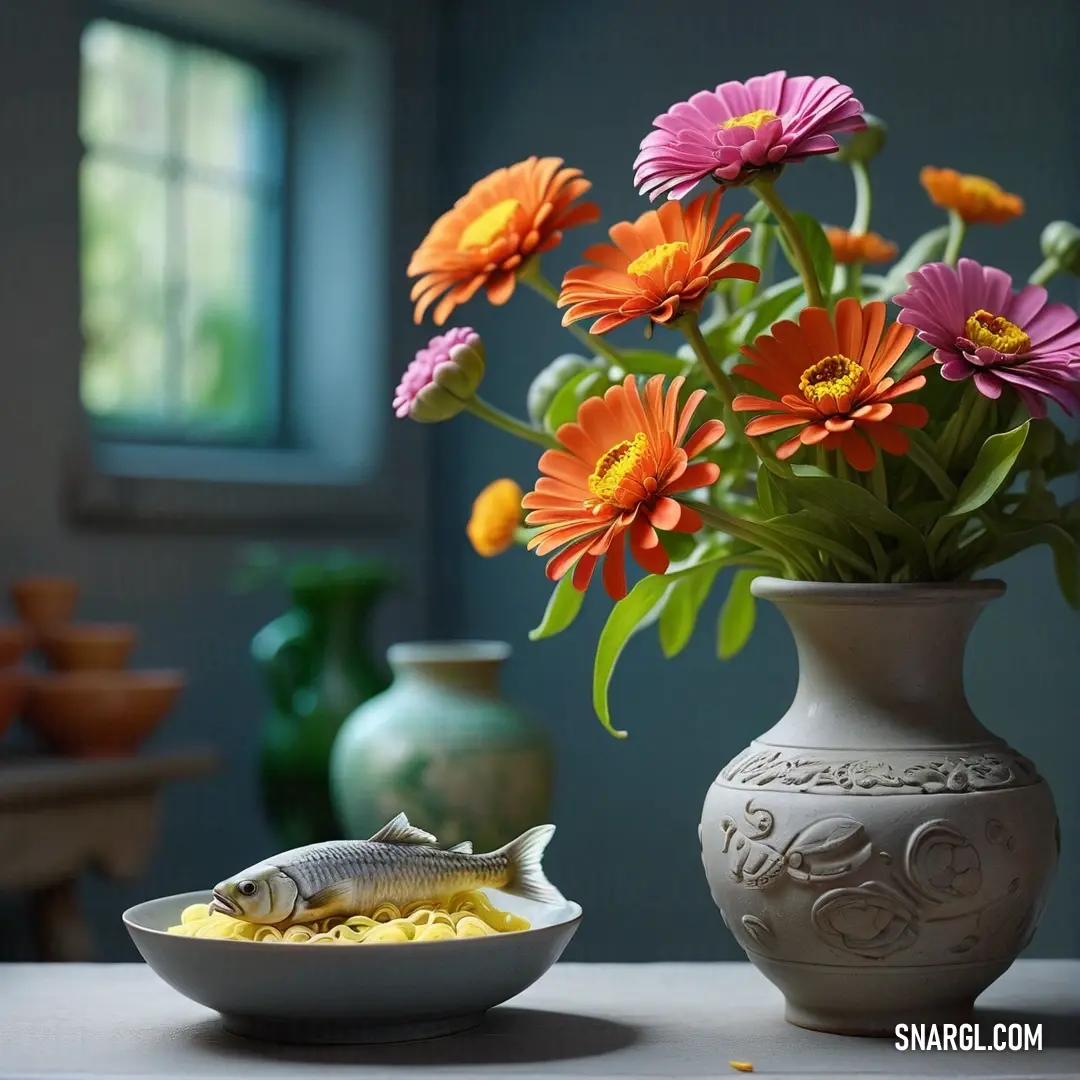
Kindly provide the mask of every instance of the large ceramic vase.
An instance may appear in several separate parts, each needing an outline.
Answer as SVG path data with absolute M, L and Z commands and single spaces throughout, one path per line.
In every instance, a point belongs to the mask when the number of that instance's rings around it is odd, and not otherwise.
M 284 849 L 343 837 L 330 795 L 329 764 L 332 747 L 343 721 L 362 703 L 388 687 L 391 675 L 369 646 L 368 631 L 373 609 L 391 581 L 386 567 L 374 562 L 350 562 L 342 564 L 316 564 L 296 566 L 290 577 L 293 608 L 263 628 L 252 640 L 252 655 L 264 675 L 272 706 L 261 735 L 260 780 L 264 812 Z
M 452 642 L 448 643 L 405 643 L 392 646 L 387 655 L 395 679 L 390 689 L 359 708 L 343 726 L 334 749 L 331 773 L 335 805 L 349 838 L 368 838 L 402 810 L 414 824 L 436 835 L 445 845 L 471 840 L 477 852 L 495 850 L 529 828 L 549 820 L 554 758 L 546 733 L 500 695 L 499 671 L 511 648 L 499 642 Z
M 1058 824 L 1051 792 L 1033 764 L 988 731 L 974 715 L 965 697 L 962 671 L 966 639 L 982 608 L 1005 591 L 999 581 L 933 585 L 811 584 L 758 577 L 752 592 L 778 606 L 795 636 L 800 675 L 794 702 L 781 720 L 724 768 L 706 796 L 699 838 L 710 890 L 729 929 L 752 961 L 784 994 L 789 1022 L 833 1033 L 890 1035 L 899 1022 L 949 1022 L 969 1017 L 975 998 L 1007 969 L 1032 937 L 1059 857 Z

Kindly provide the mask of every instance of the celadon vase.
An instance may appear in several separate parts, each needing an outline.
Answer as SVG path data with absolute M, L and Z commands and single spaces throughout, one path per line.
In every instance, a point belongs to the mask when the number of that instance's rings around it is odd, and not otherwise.
M 761 577 L 753 581 L 753 593 L 776 604 L 793 632 L 800 664 L 795 700 L 783 718 L 722 770 L 706 796 L 699 835 L 706 877 L 725 923 L 752 962 L 784 993 L 787 1019 L 798 1026 L 841 1034 L 892 1035 L 897 1023 L 964 1022 L 981 992 L 1008 969 L 1035 931 L 1059 857 L 1058 820 L 1050 790 L 1032 763 L 986 729 L 972 712 L 963 687 L 965 642 L 983 607 L 1005 591 L 1000 581 L 918 585 L 808 583 Z
M 254 636 L 250 652 L 264 675 L 272 706 L 263 728 L 260 752 L 260 782 L 264 811 L 283 849 L 343 837 L 330 795 L 329 765 L 332 746 L 342 724 L 357 706 L 388 687 L 391 675 L 369 644 L 368 635 L 373 609 L 391 582 L 391 572 L 379 562 L 359 561 L 300 564 L 290 574 L 293 608 L 263 628 Z
M 334 804 L 349 838 L 368 838 L 402 810 L 412 823 L 436 835 L 444 845 L 472 841 L 476 852 L 495 850 L 532 826 L 549 821 L 553 776 L 553 755 L 548 735 L 500 695 L 499 673 L 511 650 L 504 642 L 397 643 L 387 653 L 394 680 L 389 689 L 358 708 L 342 727 L 332 752 L 331 779 Z

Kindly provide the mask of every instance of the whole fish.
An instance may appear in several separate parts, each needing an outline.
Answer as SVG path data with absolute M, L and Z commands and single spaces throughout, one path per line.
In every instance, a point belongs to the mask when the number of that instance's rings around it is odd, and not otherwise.
M 537 826 L 495 852 L 474 855 L 470 841 L 443 849 L 433 835 L 412 826 L 402 812 L 367 841 L 330 841 L 290 850 L 253 865 L 214 887 L 210 910 L 252 923 L 311 922 L 329 917 L 369 914 L 384 902 L 402 906 L 412 902 L 447 898 L 456 893 L 488 887 L 543 903 L 563 903 L 561 893 L 546 879 L 541 864 L 542 855 L 556 828 L 552 825 Z

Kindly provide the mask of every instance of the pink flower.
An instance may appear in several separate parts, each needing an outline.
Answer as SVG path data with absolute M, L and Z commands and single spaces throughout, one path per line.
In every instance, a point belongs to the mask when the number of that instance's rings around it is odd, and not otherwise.
M 484 347 L 479 335 L 470 327 L 451 329 L 430 339 L 427 347 L 419 350 L 405 372 L 395 392 L 393 407 L 398 418 L 408 417 L 421 422 L 436 422 L 448 419 L 464 409 L 472 398 L 483 377 L 485 366 Z
M 1064 303 L 1047 303 L 1047 289 L 1033 284 L 1012 293 L 1012 278 L 1003 271 L 963 257 L 955 268 L 943 263 L 931 263 L 908 275 L 909 290 L 893 299 L 902 309 L 897 321 L 915 327 L 919 338 L 935 348 L 934 359 L 940 364 L 942 377 L 956 382 L 973 376 L 977 389 L 988 398 L 998 399 L 1004 389 L 1013 389 L 1034 417 L 1046 416 L 1046 399 L 1054 400 L 1070 414 L 1080 409 L 1080 316 Z
M 861 105 L 850 88 L 830 77 L 788 76 L 782 70 L 741 83 L 732 81 L 719 85 L 715 91 L 701 91 L 653 120 L 655 129 L 642 141 L 635 165 L 635 185 L 652 199 L 666 192 L 669 199 L 680 199 L 708 175 L 722 185 L 744 184 L 764 172 L 777 173 L 785 164 L 801 161 L 812 155 L 836 152 L 840 148 L 833 135 L 866 128 Z

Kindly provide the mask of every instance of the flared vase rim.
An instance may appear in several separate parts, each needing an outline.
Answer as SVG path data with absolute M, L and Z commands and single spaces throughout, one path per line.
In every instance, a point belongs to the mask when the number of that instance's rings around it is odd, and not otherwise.
M 392 664 L 437 664 L 492 663 L 506 661 L 512 655 L 512 646 L 507 642 L 492 640 L 428 640 L 396 643 L 387 649 L 387 660 Z
M 854 583 L 802 581 L 761 575 L 751 582 L 751 593 L 761 599 L 788 604 L 793 603 L 851 605 L 926 606 L 958 602 L 985 603 L 1003 596 L 1006 591 L 1006 583 L 1000 579 L 980 579 L 968 581 L 896 583 Z

